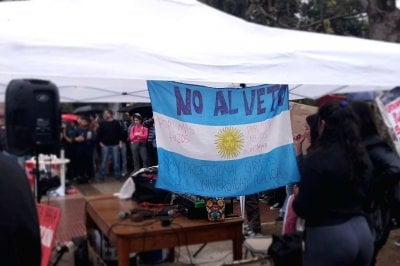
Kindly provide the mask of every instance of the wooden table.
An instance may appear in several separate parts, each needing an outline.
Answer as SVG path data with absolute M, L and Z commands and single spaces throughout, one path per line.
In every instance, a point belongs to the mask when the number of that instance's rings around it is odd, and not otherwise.
M 162 226 L 160 221 L 155 217 L 152 224 L 150 220 L 145 220 L 141 222 L 134 222 L 129 219 L 120 220 L 118 214 L 122 211 L 128 211 L 138 207 L 137 203 L 130 200 L 121 200 L 113 196 L 103 196 L 86 198 L 87 203 L 85 212 L 87 233 L 90 234 L 92 228 L 97 228 L 102 232 L 117 249 L 118 259 L 118 266 L 124 266 L 129 265 L 129 254 L 133 252 L 140 252 L 168 248 L 172 249 L 177 246 L 189 245 L 224 240 L 233 240 L 233 259 L 237 260 L 242 258 L 242 244 L 243 240 L 242 229 L 243 220 L 239 218 L 230 219 L 223 222 L 211 222 L 206 219 L 189 219 L 182 215 L 175 216 L 170 226 Z

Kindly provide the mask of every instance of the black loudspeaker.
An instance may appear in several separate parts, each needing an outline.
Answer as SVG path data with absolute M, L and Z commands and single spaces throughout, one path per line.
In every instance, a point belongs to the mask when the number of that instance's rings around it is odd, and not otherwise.
M 56 153 L 59 148 L 61 119 L 60 105 L 58 89 L 51 81 L 28 79 L 21 79 L 19 80 L 13 80 L 7 85 L 5 100 L 5 118 L 7 146 L 8 150 L 18 155 L 38 153 Z

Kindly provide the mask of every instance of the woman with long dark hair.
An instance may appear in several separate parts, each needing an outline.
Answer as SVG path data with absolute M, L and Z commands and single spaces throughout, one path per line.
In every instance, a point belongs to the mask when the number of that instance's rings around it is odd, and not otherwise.
M 313 265 L 334 266 L 356 265 L 365 266 L 369 265 L 373 252 L 373 237 L 364 214 L 364 209 L 367 199 L 368 187 L 372 171 L 371 165 L 366 151 L 361 141 L 356 117 L 350 107 L 342 103 L 330 102 L 319 108 L 318 114 L 319 120 L 318 127 L 319 137 L 305 156 L 301 170 L 300 189 L 293 203 L 294 211 L 306 221 L 305 240 L 305 250 L 303 260 L 303 266 Z

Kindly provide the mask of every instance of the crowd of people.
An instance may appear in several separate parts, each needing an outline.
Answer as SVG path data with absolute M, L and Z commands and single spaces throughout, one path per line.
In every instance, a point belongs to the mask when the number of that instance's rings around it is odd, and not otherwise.
M 67 174 L 67 180 L 83 183 L 94 181 L 104 181 L 108 175 L 112 175 L 116 180 L 120 180 L 128 174 L 137 171 L 143 167 L 157 165 L 157 158 L 154 128 L 154 122 L 152 118 L 142 118 L 141 114 L 135 112 L 132 116 L 127 115 L 125 119 L 119 120 L 114 119 L 114 114 L 112 110 L 105 109 L 100 119 L 97 115 L 91 116 L 80 115 L 76 122 L 72 121 L 64 121 L 62 126 L 61 139 L 62 145 L 65 151 L 65 156 L 70 159 Z

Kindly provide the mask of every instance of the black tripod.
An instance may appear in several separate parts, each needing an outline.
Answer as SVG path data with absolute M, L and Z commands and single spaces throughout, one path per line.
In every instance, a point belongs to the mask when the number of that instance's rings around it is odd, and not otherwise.
M 40 190 L 40 177 L 39 160 L 39 154 L 37 150 L 35 152 L 35 159 L 34 180 L 34 194 L 38 203 L 40 203 L 41 197 L 42 196 Z

